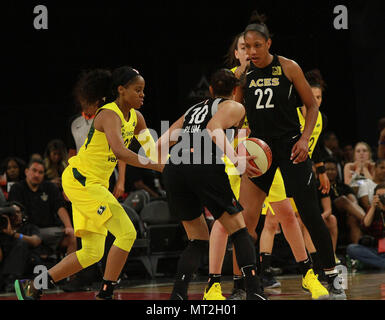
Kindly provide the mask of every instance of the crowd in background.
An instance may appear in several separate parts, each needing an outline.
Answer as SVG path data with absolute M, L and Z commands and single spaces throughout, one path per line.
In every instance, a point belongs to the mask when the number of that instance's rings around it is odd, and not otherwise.
M 1 159 L 0 176 L 0 291 L 12 291 L 14 279 L 29 275 L 37 264 L 53 265 L 66 254 L 75 251 L 80 244 L 74 236 L 71 213 L 71 204 L 66 198 L 61 186 L 61 175 L 68 163 L 69 157 L 77 154 L 74 145 L 58 139 L 53 139 L 47 145 L 43 154 L 34 153 L 26 160 L 14 155 Z M 384 219 L 385 205 L 385 117 L 378 121 L 379 134 L 378 145 L 372 146 L 362 141 L 340 147 L 338 136 L 330 130 L 321 136 L 320 142 L 327 174 L 331 185 L 329 195 L 321 195 L 330 199 L 332 209 L 331 214 L 337 221 L 336 226 L 329 227 L 336 250 L 349 258 L 343 262 L 357 270 L 369 268 L 385 269 L 385 244 L 381 242 L 385 235 Z M 165 193 L 162 187 L 161 175 L 151 171 L 127 166 L 122 181 L 117 168 L 110 180 L 110 190 L 123 202 L 130 193 L 136 190 L 146 190 L 153 199 L 165 197 Z M 117 180 L 125 182 L 121 192 L 116 192 Z M 80 117 L 90 125 L 87 121 L 92 120 L 92 115 L 87 118 L 84 113 Z M 138 148 L 134 142 L 132 149 Z

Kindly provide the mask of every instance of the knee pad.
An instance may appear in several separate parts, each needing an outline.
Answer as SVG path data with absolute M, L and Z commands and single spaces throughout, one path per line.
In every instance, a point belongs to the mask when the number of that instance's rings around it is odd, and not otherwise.
M 104 250 L 105 244 L 104 240 L 105 238 L 103 235 L 102 238 L 95 239 L 90 243 L 87 241 L 82 240 L 82 248 L 76 252 L 77 257 L 82 267 L 85 268 L 95 263 L 99 262 L 102 258 L 104 254 Z
M 135 228 L 131 228 L 126 232 L 124 232 L 120 235 L 116 235 L 116 238 L 113 244 L 114 245 L 119 248 L 125 251 L 130 252 L 131 249 L 136 239 L 137 235 Z

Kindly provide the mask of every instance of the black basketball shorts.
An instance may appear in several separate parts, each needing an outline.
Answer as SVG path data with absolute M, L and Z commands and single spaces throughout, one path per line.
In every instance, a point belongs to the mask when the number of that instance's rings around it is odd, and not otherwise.
M 203 207 L 206 207 L 211 213 L 215 219 L 220 218 L 223 213 L 227 212 L 231 215 L 242 211 L 243 209 L 236 199 L 230 185 L 229 179 L 225 171 L 225 166 L 220 164 L 214 165 L 187 165 L 181 164 L 179 165 L 167 164 L 163 171 L 163 178 L 169 204 L 171 214 L 178 217 L 183 221 L 189 221 L 197 218 L 203 213 Z
M 312 169 L 312 161 L 308 158 L 303 162 L 297 164 L 293 164 L 293 160 L 290 160 L 292 149 L 294 145 L 300 138 L 301 134 L 295 132 L 284 137 L 272 138 L 261 137 L 269 146 L 272 151 L 272 163 L 268 171 L 260 177 L 251 178 L 252 182 L 268 195 L 272 183 L 277 169 L 279 166 L 284 180 L 287 197 L 292 197 L 302 189 L 315 183 L 315 178 Z

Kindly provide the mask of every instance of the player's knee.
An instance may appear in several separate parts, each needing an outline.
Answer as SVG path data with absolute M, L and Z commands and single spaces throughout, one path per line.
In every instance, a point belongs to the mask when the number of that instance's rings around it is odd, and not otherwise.
M 99 245 L 95 244 L 94 246 L 84 247 L 76 252 L 79 262 L 83 268 L 85 268 L 98 262 L 101 260 L 104 254 L 104 242 L 103 245 Z
M 114 245 L 123 250 L 128 252 L 131 250 L 132 246 L 135 241 L 137 237 L 137 233 L 135 229 L 136 228 L 129 228 L 123 232 L 119 235 L 117 235 L 115 241 L 114 240 Z
M 330 225 L 334 227 L 335 226 L 337 226 L 337 218 L 332 214 L 328 217 L 328 221 Z
M 292 214 L 288 214 L 282 215 L 282 218 L 280 222 L 282 224 L 284 224 L 288 226 L 294 226 L 298 224 L 298 221 L 294 213 Z
M 278 222 L 277 224 L 275 220 L 271 220 L 267 219 L 266 218 L 264 226 L 264 230 L 265 230 L 271 233 L 275 233 L 278 226 Z

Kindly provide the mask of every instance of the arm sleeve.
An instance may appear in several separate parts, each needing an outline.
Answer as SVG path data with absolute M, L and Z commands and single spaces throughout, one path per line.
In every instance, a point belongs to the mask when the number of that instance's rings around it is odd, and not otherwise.
M 155 162 L 158 162 L 158 158 L 156 145 L 154 139 L 151 134 L 149 129 L 147 128 L 137 135 L 134 136 L 141 145 L 146 157 Z

